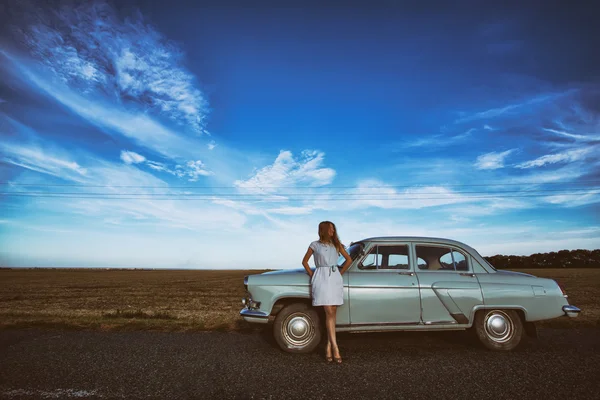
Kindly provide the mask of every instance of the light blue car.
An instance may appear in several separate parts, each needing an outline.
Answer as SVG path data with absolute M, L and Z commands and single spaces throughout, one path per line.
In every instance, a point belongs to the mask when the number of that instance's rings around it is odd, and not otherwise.
M 352 243 L 347 249 L 353 261 L 343 278 L 344 284 L 344 304 L 338 308 L 336 331 L 407 331 L 460 330 L 473 329 L 480 341 L 491 350 L 513 350 L 525 334 L 536 336 L 534 322 L 563 316 L 576 317 L 580 311 L 577 307 L 569 305 L 566 294 L 554 280 L 522 273 L 496 270 L 474 249 L 462 243 L 449 239 L 416 237 L 374 237 Z M 275 340 L 283 350 L 300 353 L 314 351 L 324 334 L 320 311 L 311 306 L 309 277 L 303 267 L 295 270 L 284 270 L 246 276 L 244 282 L 247 292 L 240 315 L 248 322 L 265 324 L 272 323 Z M 338 264 L 345 262 L 342 256 Z

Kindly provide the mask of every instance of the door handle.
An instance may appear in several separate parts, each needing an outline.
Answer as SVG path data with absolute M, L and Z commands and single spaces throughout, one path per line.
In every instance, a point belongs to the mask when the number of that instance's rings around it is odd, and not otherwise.
M 475 274 L 473 273 L 460 273 L 461 276 L 464 276 L 475 277 Z
M 400 275 L 404 275 L 413 276 L 415 275 L 414 272 L 399 272 Z

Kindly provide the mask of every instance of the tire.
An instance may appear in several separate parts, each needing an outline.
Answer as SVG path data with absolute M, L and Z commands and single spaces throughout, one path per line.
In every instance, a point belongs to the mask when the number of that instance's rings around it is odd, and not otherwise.
M 476 313 L 474 324 L 474 329 L 477 337 L 482 344 L 490 350 L 501 351 L 510 351 L 517 347 L 521 341 L 524 332 L 522 320 L 516 311 L 512 310 L 481 310 Z
M 320 320 L 317 311 L 307 304 L 303 303 L 293 303 L 283 308 L 277 315 L 273 325 L 273 331 L 275 340 L 282 350 L 292 353 L 308 353 L 315 350 L 321 340 L 321 335 Z

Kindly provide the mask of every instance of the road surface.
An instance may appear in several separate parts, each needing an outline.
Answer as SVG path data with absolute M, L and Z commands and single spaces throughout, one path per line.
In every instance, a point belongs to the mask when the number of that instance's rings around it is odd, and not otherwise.
M 96 332 L 25 330 L 0 330 L 0 399 L 71 398 L 183 399 L 187 398 L 242 399 L 352 399 L 357 398 L 492 399 L 585 399 L 600 398 L 600 329 L 539 329 L 539 339 L 509 353 L 491 352 L 476 345 L 463 333 L 392 333 L 338 334 L 344 361 L 343 365 L 326 365 L 321 353 L 294 355 L 280 351 L 266 333 L 222 333 Z

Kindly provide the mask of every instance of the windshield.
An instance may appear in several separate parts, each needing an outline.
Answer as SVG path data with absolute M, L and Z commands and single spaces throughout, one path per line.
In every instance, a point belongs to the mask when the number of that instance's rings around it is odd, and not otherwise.
M 355 260 L 359 255 L 364 245 L 363 243 L 354 243 L 348 248 L 346 248 L 346 250 L 350 256 L 352 260 Z M 340 255 L 338 259 L 338 266 L 342 266 L 344 264 L 345 260 L 344 256 Z

